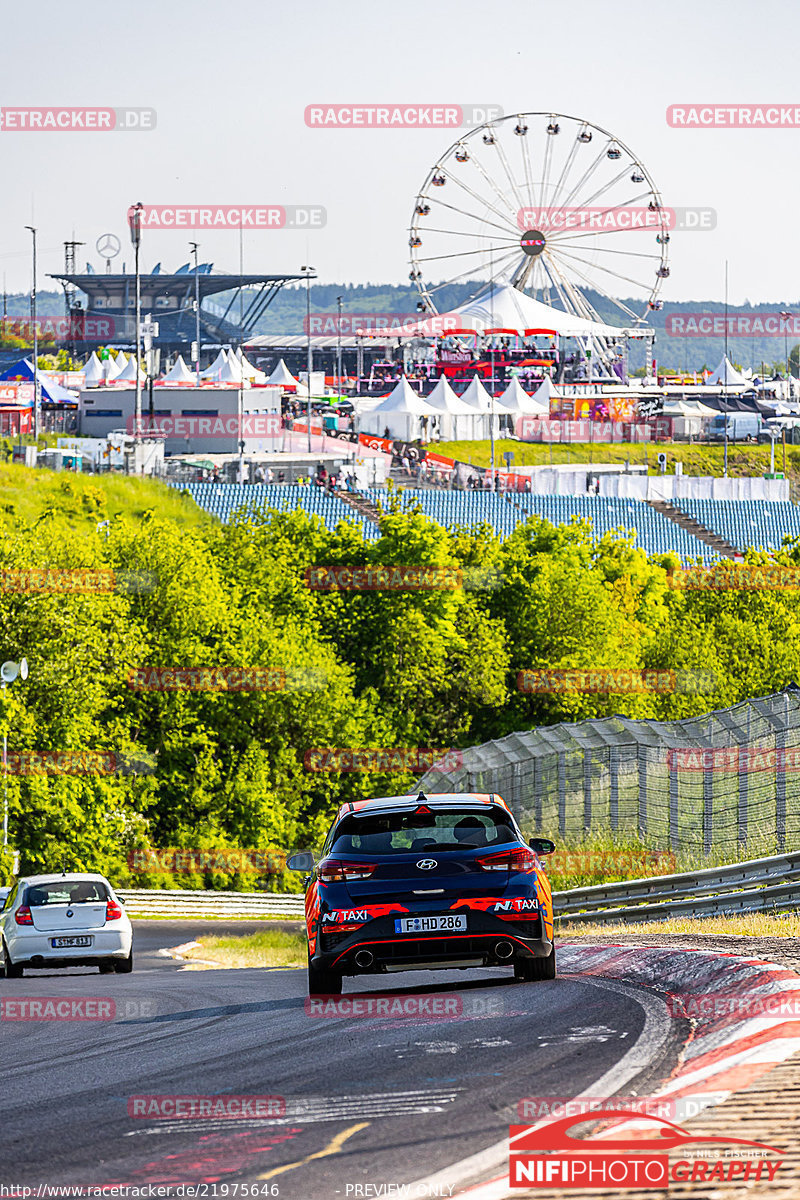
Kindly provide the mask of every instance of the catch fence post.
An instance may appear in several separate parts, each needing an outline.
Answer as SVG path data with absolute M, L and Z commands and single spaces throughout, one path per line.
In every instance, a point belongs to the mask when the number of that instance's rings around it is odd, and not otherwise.
M 563 752 L 558 752 L 558 799 L 559 831 L 562 838 L 566 833 L 566 754 Z
M 610 746 L 608 754 L 610 785 L 609 810 L 609 819 L 611 830 L 615 832 L 618 828 L 619 812 L 619 749 L 615 746 Z

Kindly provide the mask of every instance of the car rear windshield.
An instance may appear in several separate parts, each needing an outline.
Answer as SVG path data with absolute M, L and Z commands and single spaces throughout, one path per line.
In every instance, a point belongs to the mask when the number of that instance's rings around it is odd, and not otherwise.
M 28 906 L 39 907 L 50 905 L 106 901 L 108 897 L 108 890 L 102 881 L 89 880 L 85 881 L 66 880 L 33 885 L 28 887 L 25 902 Z
M 435 851 L 439 852 L 500 846 L 519 839 L 508 817 L 499 811 L 477 813 L 473 810 L 446 809 L 428 813 L 419 813 L 414 811 L 386 814 L 354 815 L 345 817 L 338 826 L 329 853 L 334 854 L 358 853 L 383 854 Z

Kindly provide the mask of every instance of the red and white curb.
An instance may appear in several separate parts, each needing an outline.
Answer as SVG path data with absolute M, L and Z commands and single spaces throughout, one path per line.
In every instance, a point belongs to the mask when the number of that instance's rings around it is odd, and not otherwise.
M 685 1045 L 680 1062 L 667 1081 L 647 1097 L 653 1101 L 691 1098 L 694 1113 L 721 1102 L 800 1050 L 800 1020 L 793 1011 L 800 1011 L 800 977 L 789 969 L 754 958 L 705 950 L 605 944 L 589 946 L 565 942 L 559 945 L 559 974 L 623 982 L 616 986 L 638 985 L 664 992 L 673 1002 L 685 997 L 706 997 L 712 1002 L 721 997 L 769 1007 L 770 1015 L 744 1016 L 713 1011 L 720 1004 L 708 1003 L 710 1011 L 692 1015 L 692 1032 Z M 436 1187 L 451 1195 L 468 1195 L 471 1200 L 510 1200 L 520 1193 L 508 1185 L 508 1138 L 484 1151 L 409 1185 L 409 1195 L 436 1195 Z M 619 1092 L 620 1084 L 605 1077 L 588 1090 L 594 1096 Z M 469 1187 L 470 1181 L 494 1169 L 503 1171 L 503 1175 Z M 615 1125 L 613 1135 L 638 1125 L 634 1115 L 630 1122 Z M 547 1124 L 551 1118 L 530 1122 L 533 1129 Z

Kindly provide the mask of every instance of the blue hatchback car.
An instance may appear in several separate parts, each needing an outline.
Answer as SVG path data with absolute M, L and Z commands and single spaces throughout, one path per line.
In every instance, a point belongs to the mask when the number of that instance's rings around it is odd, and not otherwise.
M 311 854 L 295 854 L 286 863 L 290 869 L 307 871 L 305 904 L 308 945 L 308 982 L 310 995 L 340 995 L 343 977 L 431 969 L 513 966 L 515 978 L 528 981 L 555 978 L 556 969 L 551 891 L 539 856 L 553 852 L 553 842 L 535 838 L 527 842 L 502 798 L 496 794 L 451 793 L 386 797 L 344 804 L 326 838 L 321 859 L 315 864 Z

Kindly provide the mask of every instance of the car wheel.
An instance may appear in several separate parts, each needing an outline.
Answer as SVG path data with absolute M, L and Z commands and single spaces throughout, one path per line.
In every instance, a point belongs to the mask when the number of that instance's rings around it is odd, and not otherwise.
M 308 969 L 308 992 L 309 996 L 320 995 L 341 995 L 343 982 L 342 975 L 330 970 L 315 966 L 309 956 Z
M 133 954 L 132 949 L 126 959 L 114 960 L 113 967 L 114 972 L 119 974 L 132 972 L 133 968 Z
M 112 960 L 107 962 L 103 962 L 99 964 L 99 974 L 109 974 L 114 973 L 115 968 Z
M 24 969 L 22 965 L 13 964 L 10 957 L 7 946 L 4 939 L 2 944 L 3 954 L 3 974 L 6 979 L 19 978 L 23 977 Z
M 521 960 L 514 965 L 515 979 L 526 982 L 539 981 L 549 979 L 554 979 L 556 975 L 556 955 L 554 944 L 550 953 L 546 958 L 529 958 Z

